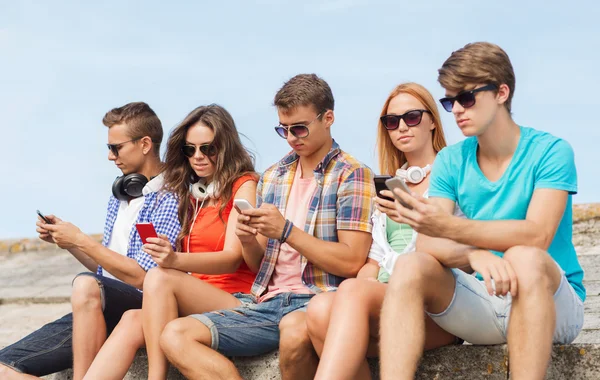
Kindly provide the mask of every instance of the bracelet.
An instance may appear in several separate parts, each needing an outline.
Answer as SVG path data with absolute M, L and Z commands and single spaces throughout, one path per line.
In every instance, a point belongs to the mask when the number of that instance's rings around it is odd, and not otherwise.
M 293 223 L 287 219 L 286 220 L 282 233 L 282 234 L 279 240 L 281 244 L 285 243 L 285 242 L 291 233 L 291 232 L 293 228 Z

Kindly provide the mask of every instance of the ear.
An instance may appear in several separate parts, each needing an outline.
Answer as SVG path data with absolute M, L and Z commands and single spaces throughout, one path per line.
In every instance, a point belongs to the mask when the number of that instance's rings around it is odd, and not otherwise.
M 153 143 L 150 137 L 149 136 L 145 136 L 140 140 L 142 145 L 142 151 L 144 155 L 147 155 L 151 151 L 153 147 Z
M 331 127 L 331 126 L 334 122 L 335 119 L 334 112 L 333 110 L 327 110 L 324 114 L 323 119 L 327 128 Z
M 510 95 L 510 88 L 505 84 L 501 84 L 498 89 L 497 94 L 497 100 L 499 105 L 501 105 L 505 103 L 508 99 Z

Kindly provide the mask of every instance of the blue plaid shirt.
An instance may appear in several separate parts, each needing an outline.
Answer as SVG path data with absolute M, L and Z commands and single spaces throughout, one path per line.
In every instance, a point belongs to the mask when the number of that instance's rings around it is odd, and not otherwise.
M 178 201 L 174 194 L 160 190 L 145 195 L 144 203 L 138 215 L 136 223 L 152 222 L 157 233 L 166 235 L 171 243 L 174 250 L 175 248 L 176 240 L 181 228 L 178 217 Z M 157 266 L 152 257 L 142 250 L 143 244 L 134 224 L 129 235 L 129 243 L 127 253 L 127 257 L 134 259 L 146 271 Z M 108 203 L 106 220 L 104 230 L 102 245 L 108 247 L 120 205 L 120 201 L 113 196 L 111 196 Z M 97 275 L 103 275 L 102 267 L 98 266 Z

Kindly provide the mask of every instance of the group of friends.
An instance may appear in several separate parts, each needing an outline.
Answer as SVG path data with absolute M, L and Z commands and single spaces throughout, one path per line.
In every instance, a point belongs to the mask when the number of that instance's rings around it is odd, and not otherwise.
M 108 157 L 123 174 L 112 185 L 102 243 L 81 232 L 76 226 L 51 214 L 36 221 L 39 238 L 69 251 L 89 271 L 76 276 L 72 284 L 71 312 L 0 351 L 0 378 L 29 379 L 73 367 L 73 379 L 123 379 L 141 346 L 147 348 L 149 379 L 165 379 L 171 364 L 190 379 L 241 379 L 230 357 L 259 355 L 278 349 L 282 379 L 370 379 L 367 357 L 379 357 L 381 379 L 413 379 L 424 350 L 466 342 L 477 345 L 508 344 L 512 379 L 543 379 L 554 343 L 569 344 L 582 330 L 585 294 L 582 271 L 572 241 L 572 195 L 578 192 L 574 153 L 568 142 L 544 132 L 514 123 L 510 107 L 515 90 L 515 74 L 507 53 L 495 44 L 478 41 L 453 52 L 439 70 L 438 81 L 447 93 L 440 102 L 444 110 L 453 114 L 465 140 L 447 147 L 438 107 L 430 92 L 418 83 L 404 83 L 395 87 L 386 100 L 376 125 L 379 172 L 403 179 L 409 190 L 376 191 L 373 171 L 345 151 L 333 140 L 334 98 L 330 86 L 316 74 L 300 74 L 288 80 L 274 96 L 279 123 L 274 129 L 293 150 L 258 176 L 252 155 L 243 145 L 232 117 L 225 108 L 215 104 L 197 107 L 170 133 L 163 161 L 159 156 L 163 133 L 161 121 L 148 105 L 137 101 L 109 111 L 102 121 L 108 129 Z M 139 223 L 152 223 L 158 235 L 143 242 L 135 226 Z M 245 200 L 253 207 L 236 209 L 235 200 Z

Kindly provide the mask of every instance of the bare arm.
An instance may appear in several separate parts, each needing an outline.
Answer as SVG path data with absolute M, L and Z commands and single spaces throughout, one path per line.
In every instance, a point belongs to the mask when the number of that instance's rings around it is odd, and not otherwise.
M 356 277 L 359 278 L 366 279 L 368 278 L 377 279 L 379 271 L 379 267 L 378 262 L 370 258 L 368 258 L 367 261 L 359 271 Z
M 100 265 L 106 270 L 119 279 L 141 290 L 146 272 L 138 263 L 136 260 L 120 254 L 109 249 L 87 235 L 82 234 L 77 240 L 75 247 Z
M 364 264 L 372 241 L 372 237 L 370 233 L 361 231 L 349 230 L 338 230 L 338 242 L 327 242 L 308 234 L 295 226 L 286 242 L 315 265 L 325 271 L 332 274 L 343 277 L 355 277 Z
M 236 271 L 244 259 L 242 249 L 242 245 L 236 234 L 236 227 L 238 216 L 237 210 L 233 208 L 229 217 L 226 229 L 226 236 L 223 251 L 202 253 L 202 254 L 175 253 L 175 259 L 172 268 L 187 272 L 207 274 L 217 274 L 232 273 Z M 235 199 L 244 199 L 254 206 L 256 197 L 256 182 L 252 181 L 246 181 L 238 190 L 235 195 Z
M 525 220 L 511 220 L 479 221 L 453 217 L 453 222 L 448 225 L 447 237 L 458 242 L 481 247 L 481 248 L 503 252 L 512 247 L 519 245 L 533 246 L 547 250 L 553 240 L 565 210 L 568 195 L 566 191 L 550 189 L 539 189 L 534 191 Z

